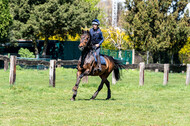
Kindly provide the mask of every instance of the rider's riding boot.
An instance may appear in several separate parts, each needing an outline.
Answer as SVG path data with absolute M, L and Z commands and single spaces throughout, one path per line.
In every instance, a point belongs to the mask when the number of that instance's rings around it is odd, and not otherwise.
M 97 60 L 97 66 L 99 71 L 102 71 L 101 67 L 101 63 L 100 56 L 96 56 Z

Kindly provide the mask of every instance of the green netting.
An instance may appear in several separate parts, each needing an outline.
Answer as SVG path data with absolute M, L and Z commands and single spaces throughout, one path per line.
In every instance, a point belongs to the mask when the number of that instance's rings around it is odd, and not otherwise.
M 4 51 L 5 48 L 4 47 L 0 47 L 0 53 L 2 56 L 5 52 Z M 0 61 L 0 67 L 1 69 L 4 65 L 4 62 L 2 61 Z
M 47 49 L 47 55 L 50 55 L 50 58 L 56 59 L 69 60 L 79 59 L 79 58 L 81 54 L 81 52 L 78 48 L 78 46 L 80 42 L 78 41 L 49 41 L 49 43 Z M 39 50 L 40 54 L 42 54 L 43 46 L 43 41 L 40 41 L 39 46 Z
M 0 53 L 1 55 L 5 53 L 5 50 L 4 52 L 5 48 L 6 47 L 0 47 Z
M 132 50 L 119 50 L 121 51 L 117 50 L 112 50 L 101 48 L 101 49 L 100 53 L 106 55 L 114 57 L 116 59 L 124 61 L 122 62 L 124 63 L 129 62 L 127 63 L 132 64 Z M 119 55 L 119 51 L 121 55 L 120 57 Z
M 80 42 L 76 41 L 77 42 L 67 41 L 65 42 L 63 42 L 63 47 L 64 45 L 63 52 L 63 59 L 66 60 L 70 60 L 77 59 L 78 60 L 81 54 L 81 52 L 78 48 L 78 46 Z

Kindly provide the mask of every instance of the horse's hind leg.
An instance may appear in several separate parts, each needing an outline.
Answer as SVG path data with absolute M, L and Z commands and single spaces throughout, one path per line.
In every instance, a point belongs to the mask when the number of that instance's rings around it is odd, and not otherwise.
M 102 80 L 98 88 L 98 89 L 91 98 L 92 100 L 95 99 L 99 92 L 103 87 L 104 82 L 105 80 L 103 78 Z
M 106 101 L 107 100 L 111 98 L 111 91 L 110 86 L 110 82 L 106 79 L 105 83 L 108 89 Z

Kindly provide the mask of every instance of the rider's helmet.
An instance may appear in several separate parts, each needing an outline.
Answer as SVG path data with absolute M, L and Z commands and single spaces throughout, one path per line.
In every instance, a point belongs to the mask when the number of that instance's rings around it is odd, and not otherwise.
M 96 24 L 94 25 L 100 25 L 100 21 L 98 19 L 95 19 L 92 21 L 92 25 Z

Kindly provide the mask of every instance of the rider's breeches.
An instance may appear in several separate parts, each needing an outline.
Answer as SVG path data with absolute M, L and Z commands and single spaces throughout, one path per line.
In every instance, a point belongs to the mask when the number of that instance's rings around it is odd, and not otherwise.
M 99 56 L 100 52 L 100 48 L 96 49 L 96 56 Z

